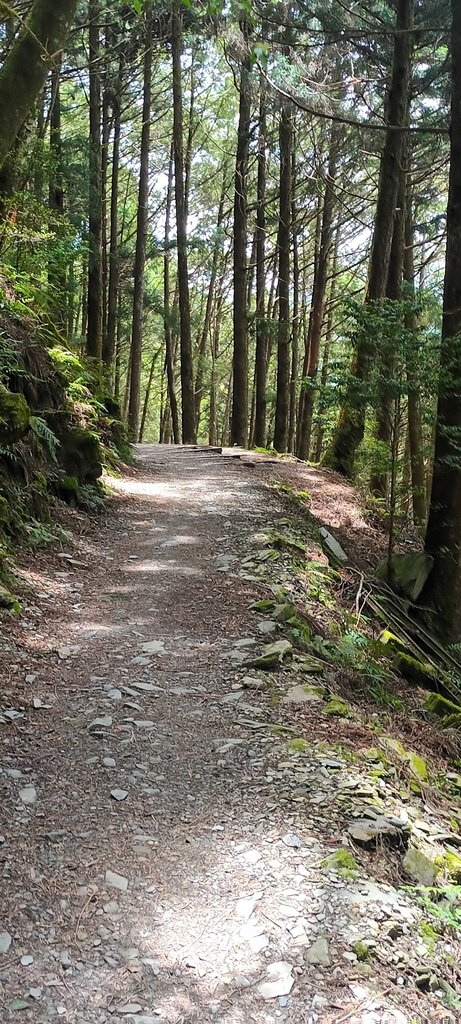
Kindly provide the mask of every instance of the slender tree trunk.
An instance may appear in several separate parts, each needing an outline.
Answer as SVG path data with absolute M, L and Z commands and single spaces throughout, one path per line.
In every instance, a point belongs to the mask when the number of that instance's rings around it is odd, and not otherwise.
M 290 392 L 290 405 L 288 435 L 288 451 L 295 452 L 296 422 L 297 386 L 299 352 L 300 310 L 300 282 L 299 251 L 297 229 L 296 184 L 296 153 L 293 147 L 292 166 L 292 227 L 293 267 L 293 304 L 292 327 L 292 350 Z
M 213 308 L 215 290 L 219 266 L 219 258 L 222 252 L 221 228 L 223 219 L 226 193 L 226 167 L 224 173 L 218 211 L 216 230 L 216 238 L 213 249 L 212 263 L 205 310 L 198 348 L 197 372 L 195 382 L 196 424 L 196 432 L 199 430 L 201 403 L 204 391 L 204 384 L 205 358 Z
M 393 233 L 395 211 L 397 206 L 400 173 L 404 142 L 404 132 L 387 129 L 381 159 L 376 212 L 370 259 L 366 302 L 371 303 L 381 300 L 385 295 L 389 270 Z M 346 476 L 352 476 L 355 454 L 364 436 L 366 407 L 366 398 L 357 398 L 357 384 L 361 385 L 361 392 L 368 379 L 370 369 L 376 350 L 375 339 L 370 337 L 359 342 L 354 355 L 351 368 L 351 377 L 355 381 L 354 394 L 341 410 L 331 456 L 331 465 Z M 410 85 L 413 18 L 413 0 L 398 0 L 397 7 L 393 60 L 386 112 L 387 125 L 406 125 Z
M 303 304 L 303 329 L 304 351 L 301 384 L 298 407 L 296 447 L 299 452 L 301 441 L 301 430 L 304 419 L 304 406 L 306 395 L 306 390 L 303 386 L 303 381 L 307 379 L 310 351 L 310 342 L 308 326 L 306 324 L 306 300 L 307 290 L 306 253 L 304 244 L 303 249 L 303 262 L 304 266 L 303 277 L 303 291 L 304 295 Z M 310 310 L 312 309 L 314 285 L 317 273 L 317 268 L 319 259 L 321 235 L 323 204 L 322 196 L 319 195 L 316 207 L 314 241 L 313 266 L 310 305 Z
M 149 405 L 150 397 L 156 364 L 161 351 L 161 346 L 153 352 L 149 373 L 148 381 L 147 383 L 139 432 L 139 443 L 143 441 L 145 427 Z
M 108 238 L 107 205 L 107 189 L 109 158 L 109 146 L 111 125 L 109 96 L 107 88 L 108 62 L 108 45 L 110 36 L 106 31 L 106 40 L 105 53 L 106 59 L 105 76 L 106 82 L 103 93 L 102 104 L 102 136 L 101 159 L 101 262 L 102 288 L 102 356 L 106 345 L 108 306 Z
M 89 164 L 89 210 L 88 263 L 87 340 L 86 347 L 88 356 L 99 358 L 102 353 L 102 208 L 101 185 L 102 162 L 101 151 L 101 94 L 100 71 L 100 28 L 99 24 L 100 12 L 99 0 L 89 0 L 89 55 L 90 59 L 89 78 L 90 153 Z
M 245 54 L 241 64 L 239 94 L 239 115 L 235 175 L 234 219 L 233 240 L 233 380 L 231 424 L 231 444 L 246 447 L 248 432 L 248 325 L 246 300 L 247 294 L 247 184 L 251 107 L 249 80 L 251 63 L 249 55 Z M 248 50 L 248 26 L 243 22 L 242 29 L 244 47 Z
M 108 367 L 112 367 L 115 358 L 117 313 L 117 303 L 119 288 L 119 273 L 120 269 L 119 256 L 118 221 L 120 150 L 121 122 L 122 70 L 122 60 L 119 69 L 119 74 L 113 102 L 113 136 L 111 182 L 109 262 L 107 306 L 107 328 L 103 342 L 103 360 Z
M 170 229 L 173 183 L 173 148 L 171 146 L 169 162 L 165 217 L 163 276 L 164 322 L 165 358 L 169 403 L 174 444 L 179 444 L 180 437 L 178 411 L 174 375 L 174 362 L 171 320 L 170 275 Z
M 333 219 L 335 202 L 334 183 L 336 172 L 339 139 L 337 130 L 333 129 L 331 139 L 322 215 L 319 250 L 315 266 L 307 342 L 308 354 L 307 369 L 303 383 L 304 393 L 299 429 L 298 457 L 305 460 L 309 455 L 314 399 L 314 385 L 317 376 L 329 269 L 333 234 Z
M 398 205 L 395 212 L 393 236 L 386 291 L 386 298 L 397 303 L 402 300 L 402 291 L 405 242 L 406 171 L 406 165 L 408 153 L 408 148 L 405 143 L 401 159 L 406 162 L 401 166 L 400 175 Z M 377 440 L 385 444 L 391 453 L 393 434 L 393 425 L 395 401 L 389 394 L 389 387 L 388 382 L 392 380 L 395 370 L 395 356 L 394 352 L 387 350 L 380 357 L 381 361 L 382 393 L 379 397 L 377 414 L 376 435 Z M 389 473 L 377 473 L 372 474 L 370 485 L 371 493 L 384 499 L 388 496 L 389 478 Z
M 62 220 L 64 213 L 64 200 L 61 129 L 60 69 L 56 68 L 52 71 L 51 80 L 51 103 L 49 137 L 50 142 L 51 172 L 49 187 L 49 205 L 52 216 L 51 230 L 55 233 L 56 240 L 54 249 L 50 255 L 48 267 L 48 280 L 50 288 L 50 306 L 54 321 L 61 330 L 65 330 L 66 318 L 66 273 L 59 247 L 59 243 L 62 232 Z
M 279 131 L 280 169 L 280 198 L 277 246 L 279 260 L 278 287 L 278 310 L 279 316 L 277 354 L 277 377 L 274 440 L 274 446 L 277 451 L 283 452 L 287 451 L 290 384 L 290 262 L 291 236 L 292 180 L 292 156 L 293 136 L 292 113 L 291 108 L 284 107 L 281 112 Z
M 256 326 L 255 379 L 255 415 L 253 437 L 253 444 L 258 447 L 264 447 L 266 442 L 266 401 L 267 345 L 267 324 L 265 318 L 265 283 L 266 279 L 265 256 L 266 224 L 265 210 L 266 202 L 266 135 L 267 131 L 266 98 L 264 80 L 260 79 L 260 94 L 258 154 L 257 193 L 256 242 Z
M 182 443 L 194 443 L 196 438 L 192 347 L 187 242 L 187 220 L 183 134 L 183 111 L 181 57 L 183 48 L 181 0 L 172 0 L 172 48 L 173 70 L 173 138 L 174 150 L 178 277 L 179 291 L 181 366 L 182 430 Z
M 420 388 L 418 378 L 418 323 L 413 312 L 406 322 L 411 335 L 410 350 L 406 352 L 406 369 L 408 392 L 408 433 L 409 459 L 411 474 L 411 488 L 414 525 L 424 535 L 427 514 L 426 493 L 426 478 L 423 453 L 423 435 Z M 409 295 L 415 298 L 415 278 L 413 252 L 414 238 L 411 182 L 408 181 L 405 226 L 406 241 L 404 256 L 404 278 L 407 284 Z
M 333 333 L 334 317 L 337 283 L 337 271 L 338 255 L 340 235 L 339 224 L 336 228 L 331 270 L 330 288 L 328 304 L 328 311 L 324 345 L 323 349 L 321 370 L 320 375 L 320 383 L 321 387 L 320 396 L 320 406 L 319 413 L 317 417 L 317 430 L 314 454 L 314 460 L 319 463 L 322 452 L 324 431 L 323 409 L 325 389 L 327 384 L 330 348 Z
M 140 396 L 142 357 L 142 341 L 144 298 L 144 282 L 148 217 L 148 200 L 151 100 L 152 66 L 152 4 L 148 5 L 145 17 L 145 48 L 143 74 L 143 98 L 142 123 L 136 240 L 134 273 L 133 313 L 131 343 L 130 395 L 129 399 L 128 420 L 129 433 L 133 441 L 138 440 L 140 405 Z

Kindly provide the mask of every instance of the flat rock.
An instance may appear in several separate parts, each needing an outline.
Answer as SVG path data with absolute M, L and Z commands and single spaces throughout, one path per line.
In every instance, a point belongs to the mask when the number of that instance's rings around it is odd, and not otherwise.
M 302 704 L 307 703 L 323 702 L 322 696 L 303 684 L 298 684 L 295 686 L 290 688 L 282 698 L 282 703 Z
M 124 876 L 112 871 L 113 870 L 108 869 L 105 873 L 105 880 L 106 884 L 119 890 L 125 892 L 128 890 L 128 879 Z
M 403 860 L 403 867 L 413 880 L 424 886 L 433 886 L 437 873 L 437 868 L 435 864 L 419 850 L 414 847 L 410 847 L 407 852 Z
M 104 716 L 98 717 L 91 721 L 88 728 L 109 728 L 112 724 L 113 719 L 109 714 Z
M 159 654 L 164 653 L 165 647 L 164 642 L 156 640 L 153 640 L 144 642 L 141 646 L 141 650 L 146 653 L 151 654 Z
M 79 645 L 68 645 L 58 649 L 58 657 L 62 660 L 64 660 L 75 656 L 79 653 L 81 649 Z
M 292 974 L 292 965 L 286 961 L 278 961 L 268 965 L 267 970 L 266 979 L 258 985 L 257 990 L 260 996 L 264 999 L 272 999 L 290 994 L 294 981 Z
M 34 786 L 28 785 L 19 791 L 19 797 L 23 804 L 27 806 L 32 806 L 36 803 L 37 799 L 37 792 Z
M 331 959 L 328 940 L 325 937 L 319 936 L 305 953 L 306 962 L 312 965 L 327 967 L 331 966 Z
M 282 841 L 284 845 L 291 848 L 296 849 L 300 848 L 302 845 L 302 840 L 296 834 L 292 833 L 287 833 L 282 837 Z
M 116 788 L 110 792 L 111 797 L 116 801 L 121 801 L 125 800 L 128 795 L 128 791 Z
M 4 932 L 0 932 L 0 954 L 4 954 L 8 953 L 12 943 L 12 936 L 6 931 L 2 931 Z

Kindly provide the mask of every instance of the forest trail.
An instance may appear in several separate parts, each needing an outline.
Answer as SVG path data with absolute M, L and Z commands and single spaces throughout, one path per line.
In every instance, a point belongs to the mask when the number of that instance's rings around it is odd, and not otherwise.
M 250 603 L 268 592 L 242 566 L 259 533 L 288 513 L 284 498 L 254 475 L 254 466 L 209 451 L 144 445 L 137 450 L 142 465 L 115 484 L 119 495 L 95 534 L 82 534 L 74 561 L 56 557 L 29 572 L 38 594 L 4 643 L 1 661 L 12 669 L 3 691 L 14 712 L 2 727 L 4 749 L 2 845 L 3 893 L 0 923 L 2 1021 L 154 1024 L 316 1024 L 405 1024 L 409 1020 L 376 974 L 371 979 L 349 949 L 359 939 L 373 939 L 387 921 L 402 917 L 407 934 L 411 911 L 393 886 L 366 878 L 348 879 L 321 870 L 322 859 L 342 845 L 343 832 L 334 803 L 339 783 L 347 785 L 348 767 L 335 751 L 296 753 L 286 745 L 303 705 L 276 704 L 258 674 L 245 665 L 264 641 L 284 634 L 280 625 L 258 621 Z

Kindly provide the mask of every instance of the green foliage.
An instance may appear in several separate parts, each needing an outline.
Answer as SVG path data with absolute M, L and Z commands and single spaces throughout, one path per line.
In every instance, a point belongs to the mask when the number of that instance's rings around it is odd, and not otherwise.
M 31 416 L 29 420 L 29 426 L 42 445 L 43 445 L 51 459 L 55 462 L 57 461 L 57 451 L 60 444 L 59 440 L 43 418 L 38 416 Z

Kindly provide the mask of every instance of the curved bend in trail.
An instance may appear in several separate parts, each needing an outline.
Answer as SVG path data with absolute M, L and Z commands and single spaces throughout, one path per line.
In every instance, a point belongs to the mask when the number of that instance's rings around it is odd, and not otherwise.
M 267 729 L 272 707 L 268 695 L 236 687 L 247 670 L 238 662 L 263 639 L 249 603 L 265 591 L 237 573 L 256 533 L 281 516 L 279 498 L 239 461 L 213 452 L 140 446 L 141 468 L 116 483 L 118 497 L 96 537 L 81 537 L 75 562 L 56 558 L 36 582 L 39 604 L 26 607 L 17 638 L 6 653 L 14 667 L 7 690 L 22 714 L 5 727 L 3 860 L 4 894 L 0 923 L 2 950 L 2 1020 L 88 1024 L 129 1021 L 141 1024 L 263 1024 L 337 1021 L 341 1006 L 366 1005 L 346 984 L 341 948 L 350 924 L 351 896 L 343 882 L 330 887 L 319 860 L 338 843 L 323 799 L 307 806 L 301 794 L 327 788 L 328 770 L 306 759 L 303 780 L 283 773 L 287 739 Z M 380 1017 L 378 999 L 375 1020 L 402 1021 L 390 1009 Z M 361 903 L 358 889 L 353 909 L 360 922 Z

